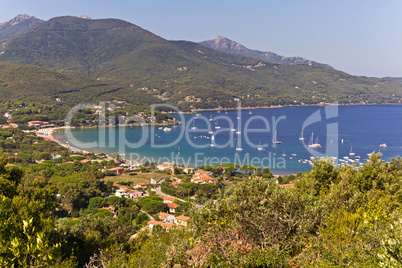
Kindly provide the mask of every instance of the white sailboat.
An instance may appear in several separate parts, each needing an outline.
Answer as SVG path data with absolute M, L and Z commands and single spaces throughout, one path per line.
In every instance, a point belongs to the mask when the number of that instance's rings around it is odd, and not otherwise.
M 299 138 L 300 141 L 301 139 L 301 141 L 305 139 L 303 136 L 303 133 L 302 130 Z
M 220 129 L 221 127 L 217 125 L 217 120 L 215 123 L 215 129 Z
M 212 134 L 211 140 L 215 140 L 214 134 L 213 136 Z
M 242 151 L 244 149 L 241 147 L 236 147 L 236 151 Z
M 193 126 L 190 128 L 193 130 L 197 129 L 197 126 L 196 128 L 194 123 L 196 122 L 193 120 Z
M 213 121 L 212 115 L 211 114 L 209 121 Z
M 231 132 L 232 130 L 233 132 L 236 131 L 236 128 L 234 128 L 234 124 L 232 124 Z
M 262 148 L 260 141 L 257 149 L 257 150 L 261 151 L 264 150 L 263 147 Z
M 380 147 L 384 148 L 388 146 L 387 144 L 383 143 L 384 144 L 380 144 Z
M 277 140 L 277 131 L 275 131 L 275 133 L 273 137 L 272 142 L 274 144 L 282 144 L 282 142 Z
M 312 132 L 311 137 L 312 138 L 310 138 L 308 146 L 311 148 L 318 148 L 322 146 L 319 144 L 318 137 L 316 139 L 314 143 L 313 140 L 314 142 L 313 134 Z
M 356 153 L 352 152 L 352 146 L 351 146 L 349 154 L 350 156 L 354 156 L 355 154 Z

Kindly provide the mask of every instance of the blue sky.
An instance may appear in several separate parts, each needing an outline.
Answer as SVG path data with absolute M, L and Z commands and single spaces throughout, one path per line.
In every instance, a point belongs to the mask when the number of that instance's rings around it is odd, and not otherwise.
M 272 51 L 283 56 L 301 56 L 316 61 L 329 64 L 335 68 L 354 75 L 375 76 L 375 77 L 394 76 L 402 77 L 402 1 L 398 0 L 377 1 L 367 0 L 252 0 L 248 1 L 226 0 L 205 0 L 201 1 L 191 0 L 138 1 L 132 0 L 71 0 L 67 1 L 53 0 L 2 0 L 0 8 L 0 22 L 6 21 L 19 14 L 28 14 L 46 20 L 57 16 L 68 15 L 79 16 L 84 14 L 95 19 L 104 18 L 119 18 L 133 23 L 166 39 L 197 41 L 209 40 L 221 35 L 240 43 L 249 48 L 264 51 Z

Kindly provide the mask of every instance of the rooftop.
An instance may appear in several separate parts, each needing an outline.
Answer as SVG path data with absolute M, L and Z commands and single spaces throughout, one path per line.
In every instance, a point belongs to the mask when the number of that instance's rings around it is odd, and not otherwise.
M 173 203 L 167 203 L 168 207 L 174 209 L 175 209 L 180 205 Z
M 181 215 L 179 216 L 178 217 L 177 215 L 176 220 L 189 221 L 191 218 L 187 216 Z

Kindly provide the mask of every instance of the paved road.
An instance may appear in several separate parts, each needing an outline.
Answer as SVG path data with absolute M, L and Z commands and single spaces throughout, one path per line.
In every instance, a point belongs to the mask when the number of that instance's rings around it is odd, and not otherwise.
M 172 196 L 165 194 L 161 191 L 161 187 L 160 186 L 155 189 L 156 190 L 155 193 L 163 197 L 166 196 L 176 199 L 180 200 L 182 202 L 188 202 L 188 201 L 181 199 L 177 197 Z
M 151 220 L 155 220 L 152 216 L 145 211 L 141 210 L 140 211 L 140 212 L 147 214 L 150 219 Z
M 188 202 L 188 201 L 172 196 L 165 194 L 161 191 L 161 187 L 160 186 L 156 188 L 155 191 L 156 194 L 161 196 L 163 196 L 161 197 L 166 196 L 180 200 L 182 202 Z M 196 208 L 199 209 L 202 207 L 200 204 L 196 204 Z
M 128 239 L 133 239 L 137 237 L 139 232 L 140 232 L 147 229 L 148 227 L 147 225 L 145 226 L 139 230 Z M 148 216 L 150 220 L 155 220 L 151 215 L 146 212 L 142 210 L 139 211 L 148 215 L 146 216 Z

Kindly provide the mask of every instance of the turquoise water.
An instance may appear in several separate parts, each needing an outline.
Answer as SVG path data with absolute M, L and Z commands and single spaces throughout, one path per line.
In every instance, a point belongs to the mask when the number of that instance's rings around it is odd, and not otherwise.
M 376 151 L 382 151 L 384 161 L 402 154 L 402 106 L 375 105 L 377 106 L 343 106 L 317 107 L 289 107 L 235 111 L 210 111 L 200 112 L 198 116 L 194 114 L 181 115 L 177 114 L 171 115 L 181 121 L 184 117 L 184 124 L 166 131 L 157 127 L 125 127 L 102 129 L 73 129 L 72 133 L 76 140 L 84 143 L 97 142 L 98 146 L 87 148 L 68 139 L 64 132 L 55 132 L 54 137 L 64 143 L 68 141 L 71 146 L 94 152 L 120 153 L 127 159 L 138 161 L 173 162 L 193 167 L 208 164 L 234 162 L 240 165 L 250 163 L 256 166 L 267 166 L 276 174 L 288 174 L 312 169 L 310 165 L 301 161 L 312 156 L 332 156 L 341 159 L 349 155 L 350 159 L 360 156 L 360 163 L 368 158 L 367 154 Z M 322 147 L 313 150 L 307 146 L 313 132 L 315 142 L 317 136 Z M 273 144 L 276 128 L 276 139 L 282 144 Z M 304 123 L 303 133 L 304 141 L 299 140 Z M 378 146 L 383 143 L 388 145 L 384 148 Z M 235 149 L 241 146 L 242 152 Z M 355 155 L 350 157 L 351 150 Z M 211 147 L 211 143 L 215 143 L 215 147 Z M 259 151 L 257 147 L 265 147 Z M 239 129 L 241 134 L 235 134 Z M 208 131 L 215 131 L 209 135 Z M 217 130 L 216 126 L 222 127 Z M 215 139 L 211 140 L 213 134 Z

